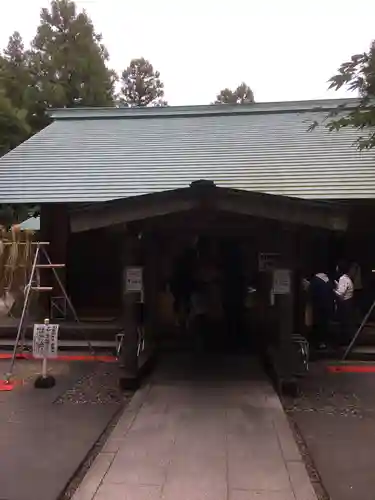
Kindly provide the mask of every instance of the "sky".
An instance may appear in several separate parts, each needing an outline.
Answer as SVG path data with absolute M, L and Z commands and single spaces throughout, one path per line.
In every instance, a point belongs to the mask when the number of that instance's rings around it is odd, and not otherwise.
M 375 37 L 375 0 L 254 0 L 77 0 L 76 5 L 87 10 L 98 32 L 102 33 L 104 42 L 110 54 L 110 67 L 119 72 L 126 67 L 132 58 L 145 56 L 159 72 L 165 85 L 166 97 L 170 105 L 208 104 L 212 102 L 220 90 L 226 87 L 234 88 L 243 81 L 251 87 L 258 102 L 349 97 L 354 95 L 344 91 L 327 91 L 327 81 L 341 64 L 353 54 L 365 51 Z M 17 29 L 27 43 L 33 38 L 38 24 L 40 9 L 49 4 L 49 0 L 1 0 L 0 29 L 0 47 L 4 47 L 10 34 Z

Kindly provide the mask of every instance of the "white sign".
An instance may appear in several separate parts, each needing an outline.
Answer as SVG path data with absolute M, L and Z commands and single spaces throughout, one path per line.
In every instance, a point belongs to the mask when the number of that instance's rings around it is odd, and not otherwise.
M 34 324 L 33 337 L 33 357 L 38 359 L 47 358 L 56 358 L 58 353 L 58 336 L 59 324 Z
M 276 266 L 280 256 L 280 254 L 276 253 L 259 253 L 258 258 L 258 268 L 260 272 L 263 272 L 275 269 Z
M 291 293 L 291 274 L 290 270 L 284 269 L 276 269 L 273 273 L 273 293 L 276 295 L 282 295 Z
M 127 267 L 125 273 L 125 282 L 126 292 L 143 292 L 143 271 L 142 267 Z

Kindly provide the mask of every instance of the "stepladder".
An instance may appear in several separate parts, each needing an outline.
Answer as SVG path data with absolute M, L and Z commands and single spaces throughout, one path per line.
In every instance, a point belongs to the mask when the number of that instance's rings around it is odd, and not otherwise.
M 28 323 L 28 314 L 31 300 L 34 294 L 45 292 L 49 293 L 53 292 L 54 287 L 50 285 L 43 285 L 41 282 L 41 270 L 51 270 L 62 297 L 69 308 L 73 318 L 77 324 L 80 322 L 75 309 L 67 293 L 63 283 L 58 273 L 59 269 L 65 268 L 65 264 L 61 263 L 52 263 L 47 250 L 49 242 L 35 242 L 36 247 L 29 276 L 24 290 L 24 296 L 22 310 L 19 322 L 15 341 L 8 371 L 5 376 L 5 380 L 9 382 L 13 374 L 16 357 L 19 351 L 23 352 L 25 348 L 25 340 Z M 88 338 L 86 339 L 90 352 L 93 352 L 92 346 Z

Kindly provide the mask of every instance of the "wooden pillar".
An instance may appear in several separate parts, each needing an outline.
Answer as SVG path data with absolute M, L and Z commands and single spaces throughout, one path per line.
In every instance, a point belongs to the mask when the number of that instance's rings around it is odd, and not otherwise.
M 50 242 L 45 248 L 52 263 L 55 264 L 67 264 L 67 255 L 69 234 L 70 230 L 69 223 L 69 214 L 67 204 L 59 203 L 50 203 L 41 205 L 40 220 L 40 232 L 38 236 L 39 241 Z M 51 269 L 43 269 L 41 273 L 41 284 L 44 286 L 52 286 L 53 290 L 51 295 L 44 291 L 40 303 L 44 312 L 49 314 L 50 306 L 50 296 L 62 296 L 62 292 L 55 278 Z M 62 268 L 57 270 L 62 283 L 66 288 L 66 268 Z M 46 261 L 43 257 L 40 262 L 45 263 Z
M 146 355 L 151 356 L 156 347 L 156 343 L 158 330 L 158 268 L 160 261 L 160 256 L 157 235 L 154 233 L 148 233 L 143 240 L 144 250 L 144 288 L 145 292 L 144 296 L 145 302 L 145 343 L 147 352 Z
M 139 266 L 139 241 L 136 234 L 127 232 L 124 239 L 123 258 L 123 312 L 122 317 L 124 333 L 124 337 L 120 365 L 120 387 L 124 390 L 136 390 L 139 386 L 138 339 L 138 331 L 137 333 L 138 320 L 139 294 L 136 292 L 128 292 L 126 285 L 126 268 L 129 266 Z
M 306 265 L 305 260 L 306 258 L 304 246 L 304 235 L 303 228 L 297 227 L 295 231 L 295 267 L 293 281 L 294 309 L 294 327 L 295 333 L 304 335 L 305 331 L 305 318 L 306 298 L 302 286 L 303 279 L 306 278 Z
M 294 332 L 294 322 L 295 318 L 294 311 L 294 294 L 293 285 L 295 253 L 295 235 L 293 230 L 289 229 L 284 226 L 281 230 L 280 238 L 282 243 L 280 268 L 290 271 L 290 287 L 288 293 L 279 294 L 275 295 L 275 306 L 277 311 L 278 325 L 278 345 L 276 355 L 276 367 L 281 384 L 288 383 L 293 377 L 293 373 L 295 365 L 295 358 L 292 340 L 292 335 Z

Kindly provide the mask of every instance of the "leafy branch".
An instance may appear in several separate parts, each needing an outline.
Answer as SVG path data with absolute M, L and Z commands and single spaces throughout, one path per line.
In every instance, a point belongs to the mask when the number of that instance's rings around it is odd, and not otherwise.
M 338 70 L 338 73 L 329 80 L 329 89 L 338 90 L 345 86 L 349 91 L 358 92 L 359 98 L 358 105 L 353 108 L 347 109 L 347 105 L 341 105 L 329 113 L 323 121 L 324 126 L 330 131 L 338 131 L 344 128 L 351 127 L 363 132 L 354 143 L 361 150 L 375 148 L 375 40 L 367 53 L 353 55 L 349 61 L 342 64 Z M 315 121 L 309 126 L 309 131 L 313 130 L 322 123 Z

